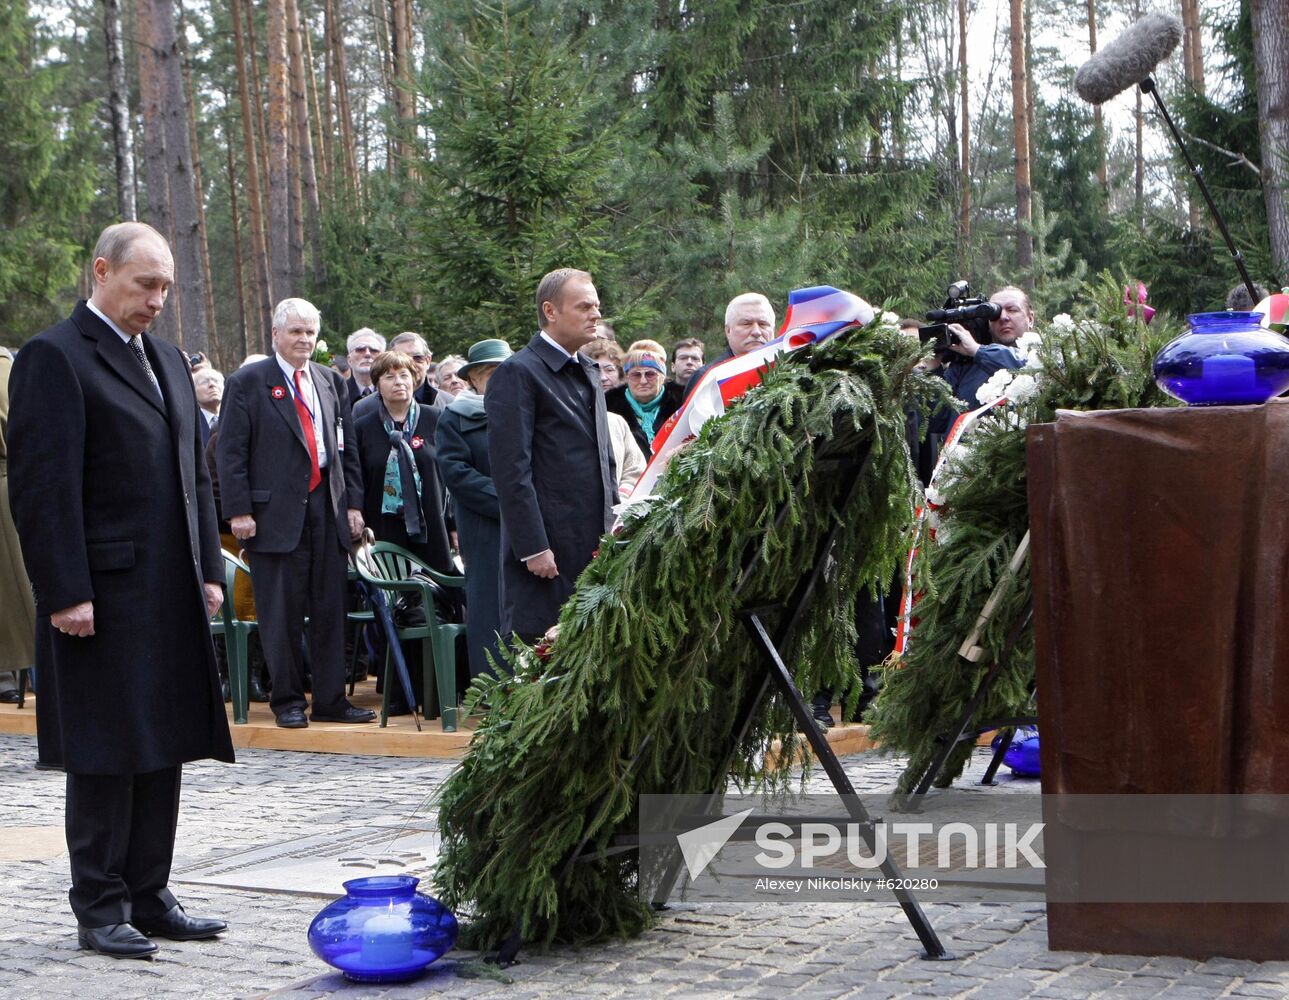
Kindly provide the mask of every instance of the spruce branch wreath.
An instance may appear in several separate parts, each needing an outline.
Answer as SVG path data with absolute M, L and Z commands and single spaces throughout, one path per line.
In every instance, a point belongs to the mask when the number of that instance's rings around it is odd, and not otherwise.
M 633 829 L 638 795 L 784 787 L 795 778 L 790 770 L 762 770 L 774 740 L 794 744 L 794 721 L 782 706 L 767 700 L 746 737 L 731 756 L 739 707 L 764 676 L 752 645 L 733 613 L 750 597 L 758 604 L 782 604 L 815 558 L 815 547 L 840 515 L 844 526 L 810 608 L 783 651 L 801 691 L 856 688 L 854 601 L 861 588 L 883 589 L 907 550 L 917 490 L 905 441 L 906 412 L 946 401 L 945 383 L 914 369 L 922 350 L 887 320 L 779 358 L 763 380 L 674 457 L 651 505 L 630 515 L 618 536 L 606 536 L 561 613 L 559 635 L 544 661 L 523 648 L 507 658 L 514 677 L 477 680 L 470 698 L 490 705 L 463 761 L 439 794 L 442 849 L 434 883 L 444 903 L 470 917 L 465 939 L 474 947 L 497 948 L 518 925 L 526 941 L 579 941 L 636 934 L 651 924 L 635 854 L 605 854 L 562 872 L 570 852 L 583 840 L 602 853 L 615 833 Z M 847 462 L 867 445 L 869 458 L 850 504 L 842 498 Z

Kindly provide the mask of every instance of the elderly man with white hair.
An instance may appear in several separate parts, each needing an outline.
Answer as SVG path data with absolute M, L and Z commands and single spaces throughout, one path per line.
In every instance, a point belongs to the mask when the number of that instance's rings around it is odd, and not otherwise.
M 355 723 L 371 721 L 375 713 L 352 706 L 345 698 L 344 640 L 347 550 L 363 531 L 361 472 L 353 442 L 351 407 L 345 381 L 330 368 L 312 361 L 321 322 L 317 308 L 303 299 L 289 298 L 278 304 L 273 317 L 274 356 L 239 369 L 227 379 L 216 445 L 221 507 L 233 533 L 249 554 L 261 639 L 272 685 L 270 704 L 280 728 L 306 728 L 302 646 L 307 626 L 312 682 L 312 720 Z
M 774 337 L 775 312 L 769 300 L 762 293 L 746 292 L 736 296 L 728 303 L 725 314 L 724 327 L 727 344 L 727 350 L 708 364 L 694 372 L 687 383 L 687 398 L 711 367 L 731 358 L 747 354 L 765 345 Z
M 350 334 L 346 341 L 347 359 L 350 370 L 350 375 L 347 381 L 351 405 L 374 392 L 375 388 L 370 377 L 370 371 L 376 357 L 387 348 L 385 338 L 372 329 L 363 327 Z

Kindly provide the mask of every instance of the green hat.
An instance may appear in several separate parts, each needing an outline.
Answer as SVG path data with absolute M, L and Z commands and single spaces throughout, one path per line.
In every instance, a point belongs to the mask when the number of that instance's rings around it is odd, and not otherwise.
M 510 357 L 513 353 L 509 345 L 505 340 L 497 339 L 487 339 L 471 345 L 467 353 L 467 363 L 459 368 L 457 372 L 458 376 L 464 378 L 470 370 L 489 364 L 498 364 Z

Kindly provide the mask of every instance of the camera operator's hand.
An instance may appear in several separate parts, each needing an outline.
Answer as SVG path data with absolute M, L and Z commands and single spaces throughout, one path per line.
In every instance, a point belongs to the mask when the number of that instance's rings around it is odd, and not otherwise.
M 969 357 L 974 357 L 978 351 L 980 346 L 970 332 L 962 325 L 954 323 L 948 325 L 948 330 L 956 335 L 956 339 L 950 344 L 949 349 L 954 352 Z

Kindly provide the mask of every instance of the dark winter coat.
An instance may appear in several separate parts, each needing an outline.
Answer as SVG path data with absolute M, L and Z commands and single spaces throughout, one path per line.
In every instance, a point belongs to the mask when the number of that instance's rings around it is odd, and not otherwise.
M 164 403 L 122 339 L 82 302 L 68 319 L 43 332 L 21 349 L 12 371 L 8 445 L 11 502 L 37 609 L 38 740 L 41 760 L 77 773 L 120 774 L 151 772 L 201 758 L 234 759 L 206 613 L 203 582 L 222 583 L 223 568 L 210 483 L 202 453 L 199 414 L 187 359 L 177 348 L 144 334 L 145 350 L 163 391 Z M 93 601 L 95 635 L 79 639 L 52 629 L 49 615 L 86 601 Z
M 466 577 L 467 629 L 471 677 L 488 670 L 487 654 L 490 650 L 496 659 L 497 632 L 500 628 L 499 577 L 501 542 L 500 515 L 496 489 L 491 477 L 487 418 L 482 399 L 464 394 L 448 405 L 438 422 L 436 457 L 442 480 L 451 497 Z
M 531 637 L 545 632 L 556 620 L 582 569 L 590 562 L 601 535 L 611 525 L 613 504 L 617 503 L 616 475 L 598 369 L 581 354 L 569 358 L 538 334 L 521 350 L 501 364 L 491 376 L 485 396 L 491 468 L 502 513 L 501 598 L 503 631 Z M 553 580 L 532 575 L 522 560 L 552 549 L 559 573 Z

